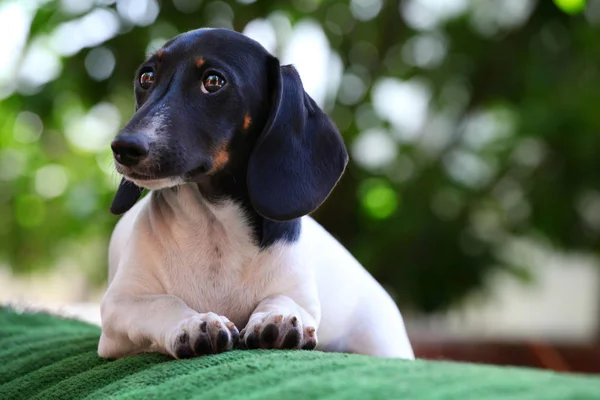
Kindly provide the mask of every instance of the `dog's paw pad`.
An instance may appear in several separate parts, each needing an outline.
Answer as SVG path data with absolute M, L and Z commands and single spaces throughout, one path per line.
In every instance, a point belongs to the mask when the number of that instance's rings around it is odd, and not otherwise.
M 183 359 L 190 358 L 194 357 L 194 353 L 192 349 L 189 344 L 189 335 L 187 332 L 183 332 L 178 336 L 176 345 L 175 356 L 179 359 Z
M 174 340 L 171 341 L 171 346 L 167 349 L 170 354 L 179 359 L 217 353 L 229 350 L 237 346 L 239 339 L 239 333 L 234 324 L 225 317 L 212 313 L 207 313 L 197 315 L 181 321 L 174 330 Z
M 300 343 L 301 339 L 301 334 L 299 330 L 297 329 L 292 329 L 288 331 L 288 332 L 285 336 L 282 342 L 281 347 L 283 349 L 294 349 L 298 347 Z
M 256 348 L 269 349 L 274 348 L 281 349 L 304 349 L 311 350 L 315 348 L 317 344 L 316 331 L 315 327 L 303 327 L 302 322 L 298 316 L 294 315 L 286 315 L 279 313 L 270 313 L 260 321 L 250 321 L 248 325 L 242 331 L 240 335 L 241 348 L 256 349 Z
M 278 326 L 274 323 L 269 323 L 271 324 L 266 325 L 262 331 L 260 335 L 259 344 L 260 342 L 260 347 L 265 348 L 272 348 L 275 343 L 279 335 L 279 330 Z
M 303 346 L 302 344 L 302 349 L 305 350 L 313 350 L 316 348 L 317 344 L 316 333 L 316 329 L 313 327 L 309 327 L 305 328 L 304 336 L 305 340 Z

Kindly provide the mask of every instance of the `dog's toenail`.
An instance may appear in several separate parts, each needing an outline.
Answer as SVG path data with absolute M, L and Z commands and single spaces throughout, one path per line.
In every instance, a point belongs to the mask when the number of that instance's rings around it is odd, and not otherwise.
M 204 321 L 200 324 L 200 329 L 202 332 L 206 332 L 207 330 L 207 323 L 208 322 Z

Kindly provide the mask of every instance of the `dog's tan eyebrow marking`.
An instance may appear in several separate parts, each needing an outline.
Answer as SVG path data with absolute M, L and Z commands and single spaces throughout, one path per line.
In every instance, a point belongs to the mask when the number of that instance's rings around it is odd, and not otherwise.
M 218 147 L 213 160 L 213 165 L 211 169 L 207 174 L 210 175 L 215 173 L 222 169 L 226 165 L 229 160 L 229 153 L 227 149 L 228 144 L 227 140 Z
M 161 49 L 156 53 L 158 60 L 162 60 L 161 59 L 163 56 L 165 50 L 163 49 Z
M 244 117 L 243 129 L 246 130 L 250 127 L 252 120 L 251 116 L 247 113 Z
M 195 64 L 197 68 L 200 68 L 205 62 L 204 58 L 202 57 L 198 57 L 200 58 L 196 59 Z

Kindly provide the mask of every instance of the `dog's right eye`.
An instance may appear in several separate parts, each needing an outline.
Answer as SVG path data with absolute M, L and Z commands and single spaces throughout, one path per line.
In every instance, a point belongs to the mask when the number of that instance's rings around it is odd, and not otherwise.
M 152 71 L 145 71 L 140 75 L 139 80 L 140 85 L 142 89 L 146 90 L 150 88 L 154 82 L 154 75 Z
M 207 93 L 213 93 L 221 89 L 226 83 L 224 78 L 218 74 L 214 73 L 209 73 L 204 79 L 202 85 L 202 90 Z

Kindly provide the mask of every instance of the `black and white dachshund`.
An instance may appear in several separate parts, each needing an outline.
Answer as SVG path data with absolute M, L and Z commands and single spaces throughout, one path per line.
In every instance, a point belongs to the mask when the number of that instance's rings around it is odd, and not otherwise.
M 241 34 L 225 29 L 200 29 L 176 36 L 141 65 L 135 79 L 136 113 L 111 143 L 117 170 L 124 177 L 114 199 L 111 211 L 123 215 L 112 234 L 109 252 L 109 285 L 101 304 L 102 333 L 97 353 L 104 358 L 118 358 L 142 352 L 161 352 L 179 359 L 243 348 L 312 349 L 414 359 L 401 314 L 389 295 L 343 246 L 309 216 L 327 198 L 345 170 L 348 156 L 339 131 L 303 88 L 300 77 L 292 65 L 283 66 L 258 43 Z M 143 188 L 152 191 L 138 202 Z

